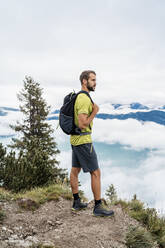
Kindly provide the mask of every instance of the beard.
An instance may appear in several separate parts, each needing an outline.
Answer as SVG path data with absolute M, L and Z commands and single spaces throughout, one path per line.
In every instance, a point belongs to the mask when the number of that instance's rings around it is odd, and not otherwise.
M 89 82 L 87 82 L 87 89 L 90 91 L 94 91 L 95 90 L 93 85 L 92 87 L 91 85 L 90 87 Z

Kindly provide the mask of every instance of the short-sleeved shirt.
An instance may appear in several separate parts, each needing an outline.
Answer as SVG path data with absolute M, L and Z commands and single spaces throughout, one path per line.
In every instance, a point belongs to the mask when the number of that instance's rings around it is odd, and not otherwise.
M 91 116 L 92 110 L 92 103 L 89 97 L 84 93 L 80 93 L 77 97 L 75 102 L 74 109 L 74 114 L 75 118 L 74 120 L 77 127 L 78 125 L 78 115 L 81 114 L 87 114 L 89 118 L 90 114 Z M 70 141 L 71 145 L 75 146 L 88 143 L 92 143 L 92 141 L 91 134 L 87 135 L 81 135 L 83 136 L 77 135 L 71 135 L 70 137 Z M 89 126 L 81 130 L 81 132 L 92 132 L 93 120 L 90 124 L 90 128 Z

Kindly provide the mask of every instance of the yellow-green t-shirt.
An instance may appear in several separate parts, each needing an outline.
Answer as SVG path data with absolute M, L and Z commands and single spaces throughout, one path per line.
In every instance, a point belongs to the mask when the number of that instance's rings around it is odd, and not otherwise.
M 92 103 L 89 97 L 84 93 L 80 93 L 77 97 L 75 102 L 74 109 L 74 114 L 75 118 L 74 119 L 76 126 L 78 126 L 78 115 L 81 114 L 88 114 L 89 117 L 92 112 Z M 70 143 L 75 146 L 88 143 L 92 143 L 92 141 L 91 134 L 87 135 L 81 135 L 83 136 L 77 135 L 71 135 L 70 138 Z M 93 120 L 90 124 L 90 127 L 89 126 L 86 128 L 81 130 L 81 132 L 92 132 Z M 91 127 L 91 130 L 90 128 Z

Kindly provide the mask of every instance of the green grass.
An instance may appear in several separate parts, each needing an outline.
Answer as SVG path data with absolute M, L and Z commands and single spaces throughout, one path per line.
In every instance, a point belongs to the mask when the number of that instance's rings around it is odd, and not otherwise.
M 40 205 L 48 201 L 58 201 L 60 197 L 70 200 L 72 199 L 72 193 L 68 185 L 64 184 L 53 184 L 48 186 L 42 187 L 38 187 L 28 191 L 17 193 L 12 193 L 2 188 L 0 188 L 0 200 L 2 201 L 6 201 L 24 199 L 30 199 Z
M 0 201 L 9 201 L 13 199 L 13 194 L 1 187 L 0 188 Z
M 120 200 L 116 200 L 114 203 L 114 205 L 119 205 L 122 209 L 127 210 L 128 210 L 129 203 L 125 200 L 119 199 Z
M 165 219 L 162 218 L 158 216 L 156 210 L 153 208 L 145 208 L 144 203 L 139 200 L 135 199 L 134 199 L 130 201 L 117 200 L 115 203 L 115 205 L 120 205 L 130 216 L 131 217 L 135 219 L 143 225 L 152 236 L 153 240 L 154 240 L 158 243 L 160 248 L 165 248 Z
M 8 191 L 1 187 L 0 190 L 0 200 L 3 201 L 8 201 L 12 200 L 16 201 L 18 200 L 19 206 L 24 209 L 29 210 L 34 210 L 38 208 L 40 204 L 42 204 L 49 201 L 58 201 L 60 197 L 61 197 L 68 200 L 72 200 L 72 193 L 70 187 L 65 183 L 60 183 L 58 184 L 52 184 L 48 186 L 42 187 L 37 187 L 31 190 L 26 191 L 18 193 L 13 193 L 9 191 Z M 83 191 L 80 191 L 80 196 L 85 202 L 87 199 L 84 195 Z M 28 201 L 23 202 L 19 201 L 22 199 L 30 199 L 31 201 L 32 202 Z
M 72 199 L 72 194 L 70 189 L 67 185 L 59 184 L 53 184 L 46 187 L 38 187 L 26 192 L 20 193 L 15 194 L 14 200 L 15 199 L 27 198 L 32 200 L 39 204 L 42 204 L 48 201 L 52 201 L 52 200 L 56 201 L 59 200 L 59 197 L 62 197 L 69 200 Z
M 154 240 L 150 232 L 146 231 L 144 228 L 138 227 L 130 227 L 126 235 L 126 246 L 129 248 L 156 248 L 157 246 L 156 242 L 154 242 Z

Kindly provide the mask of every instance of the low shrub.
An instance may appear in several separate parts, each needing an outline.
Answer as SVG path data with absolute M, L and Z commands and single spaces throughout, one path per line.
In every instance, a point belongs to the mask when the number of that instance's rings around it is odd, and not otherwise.
M 130 227 L 129 231 L 127 232 L 125 242 L 126 240 L 126 246 L 129 248 L 156 248 L 157 246 L 157 244 L 155 243 L 151 234 L 143 228 L 137 227 Z
M 165 248 L 165 219 L 161 218 L 157 215 L 156 209 L 152 208 L 145 208 L 143 203 L 136 199 L 129 202 L 128 204 L 129 212 L 128 210 L 129 215 L 144 225 L 151 234 L 154 240 L 157 241 L 157 242 L 161 248 Z

